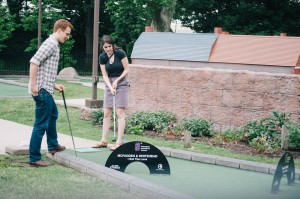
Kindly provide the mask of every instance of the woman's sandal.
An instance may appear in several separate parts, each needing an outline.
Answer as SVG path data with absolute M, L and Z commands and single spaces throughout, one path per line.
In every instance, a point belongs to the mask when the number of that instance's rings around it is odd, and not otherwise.
M 102 142 L 99 142 L 95 145 L 91 147 L 93 148 L 103 148 L 108 146 L 108 142 L 106 142 L 100 141 Z
M 117 149 L 118 147 L 122 145 L 122 144 L 117 143 L 111 147 L 110 148 L 111 151 L 113 151 Z

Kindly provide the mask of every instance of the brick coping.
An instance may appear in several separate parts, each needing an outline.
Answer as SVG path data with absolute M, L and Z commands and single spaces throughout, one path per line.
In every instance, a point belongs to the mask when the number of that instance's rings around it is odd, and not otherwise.
M 185 151 L 183 150 L 173 149 L 162 147 L 158 147 L 164 154 L 165 156 L 183 159 L 198 162 L 212 164 L 216 165 L 223 166 L 252 171 L 269 174 L 274 175 L 276 170 L 277 165 L 275 165 L 250 161 L 237 159 L 224 157 L 213 155 L 205 154 L 194 152 Z M 295 169 L 295 178 L 300 180 L 300 169 Z

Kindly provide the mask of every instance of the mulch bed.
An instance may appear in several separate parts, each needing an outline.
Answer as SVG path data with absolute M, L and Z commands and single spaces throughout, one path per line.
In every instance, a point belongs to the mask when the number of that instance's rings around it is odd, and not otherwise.
M 294 159 L 300 159 L 300 149 L 291 149 L 287 151 L 283 150 L 278 151 L 275 153 L 270 154 L 268 153 L 262 153 L 244 142 L 234 142 L 216 143 L 212 138 L 208 137 L 195 137 L 191 138 L 194 139 L 196 143 L 201 143 L 206 144 L 212 146 L 229 149 L 234 152 L 238 154 L 243 154 L 253 156 L 258 156 L 270 158 L 275 157 L 280 157 L 286 152 L 290 152 L 293 156 Z M 148 131 L 143 134 L 146 136 L 152 138 L 161 138 L 166 140 L 170 140 L 177 141 L 183 140 L 183 136 L 181 135 L 176 135 L 172 133 L 158 133 L 154 131 Z

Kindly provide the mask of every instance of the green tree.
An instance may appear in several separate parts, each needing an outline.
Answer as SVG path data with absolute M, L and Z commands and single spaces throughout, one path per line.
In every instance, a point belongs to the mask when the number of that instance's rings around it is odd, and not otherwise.
M 175 4 L 176 0 L 137 0 L 133 1 L 113 0 L 107 0 L 106 5 L 107 11 L 110 16 L 111 21 L 114 25 L 114 32 L 110 34 L 116 41 L 116 43 L 126 50 L 129 56 L 130 57 L 134 43 L 139 36 L 144 30 L 144 27 L 148 25 L 154 25 L 154 30 L 162 32 L 165 31 L 170 31 L 171 19 L 175 8 Z
M 106 4 L 107 12 L 109 13 L 111 22 L 115 25 L 115 31 L 110 34 L 115 40 L 116 44 L 123 48 L 127 52 L 130 57 L 134 42 L 143 31 L 149 17 L 146 12 L 145 8 L 137 5 L 134 1 L 112 0 L 108 0 Z
M 62 2 L 58 0 L 43 0 L 42 11 L 42 27 L 41 32 L 42 40 L 43 40 L 47 39 L 49 35 L 53 33 L 53 25 L 57 19 L 63 18 L 67 18 L 63 13 L 61 9 L 60 9 L 62 6 Z M 28 7 L 22 12 L 23 18 L 21 18 L 22 26 L 23 27 L 25 31 L 34 32 L 38 33 L 37 32 L 38 28 L 37 24 L 38 18 L 38 0 L 32 0 L 31 3 L 30 7 Z M 37 33 L 36 36 L 35 36 L 30 40 L 29 45 L 25 50 L 27 52 L 32 52 L 36 51 L 38 47 L 37 44 Z M 70 39 L 62 46 L 61 51 L 66 53 L 70 52 L 74 43 L 74 39 Z
M 1 6 L 0 9 L 0 46 L 0 52 L 4 47 L 5 49 L 6 45 L 4 42 L 12 36 L 12 33 L 15 28 L 14 15 L 11 15 L 9 12 L 9 11 L 6 6 Z M 1 0 L 0 3 L 2 5 L 4 5 L 4 2 Z
M 76 51 L 82 51 L 88 54 L 92 53 L 93 41 L 93 28 L 94 0 L 88 0 L 84 1 L 80 0 L 42 0 L 43 10 L 42 15 L 42 39 L 46 39 L 51 31 L 52 30 L 51 23 L 62 17 L 69 19 L 74 27 L 72 34 L 73 41 L 76 41 L 73 46 Z M 2 7 L 8 9 L 10 15 L 15 16 L 15 24 L 11 39 L 9 39 L 2 45 L 10 46 L 10 50 L 15 51 L 34 51 L 37 45 L 37 33 L 38 7 L 37 9 L 38 0 L 7 0 L 7 4 L 2 4 Z M 105 10 L 105 0 L 100 0 L 100 11 L 99 35 L 110 33 L 114 26 L 110 21 L 106 11 Z M 65 44 L 63 48 L 68 47 Z M 0 19 L 4 21 L 4 18 Z
M 235 0 L 231 1 L 227 0 L 177 0 L 176 13 L 176 19 L 181 20 L 183 25 L 189 27 L 197 32 L 212 32 L 215 27 L 221 27 L 228 32 L 235 34 L 247 34 L 270 35 L 276 35 L 281 32 L 285 32 L 289 35 L 294 36 L 300 36 L 300 0 L 256 0 L 252 1 L 248 0 Z
M 62 5 L 61 10 L 71 22 L 74 26 L 74 30 L 72 34 L 74 39 L 76 42 L 74 47 L 83 51 L 88 54 L 91 54 L 93 50 L 93 37 L 94 15 L 94 0 L 88 0 L 84 1 L 80 0 L 62 0 Z M 105 2 L 108 0 L 100 0 L 99 11 L 99 35 L 108 34 L 113 30 L 114 25 L 110 21 L 109 16 L 105 8 Z
M 113 0 L 100 0 L 100 11 L 99 34 L 100 38 L 104 34 L 110 34 L 116 39 L 117 43 L 127 51 L 130 56 L 133 45 L 135 41 L 144 29 L 145 25 L 153 25 L 156 31 L 170 31 L 170 25 L 175 6 L 176 0 L 137 0 L 133 1 Z M 59 18 L 68 18 L 74 26 L 74 30 L 72 34 L 75 49 L 91 54 L 93 45 L 93 28 L 94 0 L 88 0 L 84 1 L 80 0 L 42 0 L 43 4 L 42 31 L 42 39 L 46 39 L 52 28 L 53 22 Z M 16 16 L 16 29 L 13 33 L 14 39 L 9 39 L 7 43 L 12 50 L 19 51 L 32 51 L 36 50 L 37 44 L 37 36 L 38 0 L 7 0 L 9 11 Z M 65 49 L 69 45 L 64 45 Z
M 8 50 L 13 51 L 19 51 L 23 52 L 26 47 L 27 47 L 28 43 L 27 43 L 32 37 L 33 33 L 31 32 L 24 31 L 24 29 L 21 24 L 22 24 L 21 19 L 24 17 L 22 13 L 24 9 L 28 8 L 29 4 L 30 6 L 30 1 L 26 0 L 6 0 L 7 4 L 2 5 L 6 7 L 9 11 L 10 14 L 14 16 L 14 23 L 15 21 L 14 29 L 12 33 L 12 37 L 9 38 L 5 43 L 6 46 L 10 46 Z

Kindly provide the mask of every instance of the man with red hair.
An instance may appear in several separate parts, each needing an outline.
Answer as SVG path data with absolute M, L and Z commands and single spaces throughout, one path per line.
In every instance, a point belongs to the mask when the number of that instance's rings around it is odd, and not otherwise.
M 36 167 L 49 166 L 49 163 L 42 160 L 41 153 L 41 145 L 43 137 L 46 131 L 48 149 L 49 153 L 53 154 L 60 151 L 64 151 L 65 147 L 58 144 L 57 136 L 56 123 L 58 116 L 58 112 L 57 107 L 53 98 L 54 88 L 60 92 L 64 90 L 64 86 L 55 83 L 58 69 L 60 46 L 59 48 L 59 43 L 64 43 L 70 36 L 73 25 L 65 19 L 61 19 L 55 22 L 53 32 L 49 37 L 49 38 L 44 41 L 30 61 L 30 71 L 29 92 L 32 96 L 35 102 L 35 120 L 31 137 L 29 149 L 29 164 Z

